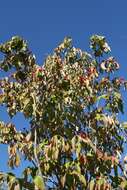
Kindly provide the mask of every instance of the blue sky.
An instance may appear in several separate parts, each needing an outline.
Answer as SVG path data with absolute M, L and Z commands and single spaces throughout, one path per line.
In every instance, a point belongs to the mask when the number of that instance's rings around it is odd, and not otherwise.
M 65 36 L 72 36 L 75 46 L 79 47 L 85 50 L 89 50 L 89 37 L 93 34 L 98 34 L 106 36 L 109 43 L 112 48 L 112 53 L 117 59 L 121 66 L 120 75 L 126 77 L 127 67 L 127 4 L 126 0 L 118 1 L 120 0 L 66 0 L 62 1 L 58 0 L 24 0 L 20 1 L 14 0 L 9 1 L 5 0 L 0 2 L 0 43 L 5 41 L 15 35 L 21 36 L 28 41 L 31 50 L 33 51 L 37 58 L 38 63 L 42 64 L 47 54 L 51 53 L 54 48 L 62 41 Z M 6 166 L 6 158 L 7 156 L 5 147 L 0 146 L 0 170 L 9 170 Z M 13 121 L 20 128 L 24 127 L 26 123 L 21 115 L 18 115 L 18 118 L 14 118 Z M 0 119 L 6 121 L 10 120 L 7 116 L 6 111 L 0 108 Z M 19 174 L 22 168 L 22 167 L 18 170 Z M 126 115 L 123 117 L 126 118 Z

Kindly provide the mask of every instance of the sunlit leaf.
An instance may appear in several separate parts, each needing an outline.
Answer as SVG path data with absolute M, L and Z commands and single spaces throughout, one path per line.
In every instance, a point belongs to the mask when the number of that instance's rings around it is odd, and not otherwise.
M 34 178 L 35 188 L 38 188 L 38 190 L 45 190 L 45 187 L 43 178 L 41 176 L 37 176 Z

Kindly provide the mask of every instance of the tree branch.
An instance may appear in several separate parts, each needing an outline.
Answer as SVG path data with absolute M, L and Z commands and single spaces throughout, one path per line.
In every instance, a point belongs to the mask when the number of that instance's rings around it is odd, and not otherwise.
M 34 135 L 34 153 L 35 161 L 36 161 L 39 172 L 39 174 L 42 178 L 43 177 L 42 174 L 40 165 L 39 160 L 37 154 L 37 132 L 35 128 Z

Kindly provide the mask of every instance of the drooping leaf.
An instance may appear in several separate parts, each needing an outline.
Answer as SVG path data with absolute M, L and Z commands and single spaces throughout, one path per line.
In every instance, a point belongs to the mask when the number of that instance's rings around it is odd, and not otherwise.
M 18 153 L 16 153 L 15 160 L 15 165 L 17 168 L 20 164 L 20 157 Z

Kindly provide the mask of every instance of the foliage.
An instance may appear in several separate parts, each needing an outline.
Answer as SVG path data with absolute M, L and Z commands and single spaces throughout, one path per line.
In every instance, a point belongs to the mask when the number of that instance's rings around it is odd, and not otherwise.
M 110 190 L 116 188 L 127 189 L 127 181 L 126 168 L 127 158 L 122 159 L 121 155 L 124 151 L 124 146 L 126 142 L 126 137 L 127 123 L 122 123 L 119 119 L 119 115 L 124 113 L 122 89 L 126 89 L 127 81 L 113 74 L 119 69 L 119 65 L 114 57 L 110 56 L 110 48 L 107 43 L 105 37 L 96 35 L 90 38 L 91 55 L 86 52 L 74 47 L 71 38 L 66 37 L 62 43 L 54 50 L 53 54 L 48 56 L 42 66 L 37 65 L 35 57 L 29 49 L 26 41 L 17 36 L 14 37 L 5 43 L 0 45 L 0 50 L 4 57 L 0 64 L 1 72 L 7 72 L 6 76 L 0 80 L 0 101 L 1 105 L 7 108 L 8 113 L 11 118 L 15 116 L 20 111 L 30 123 L 30 130 L 23 131 L 18 131 L 12 123 L 8 123 L 0 122 L 0 143 L 7 144 L 9 157 L 8 164 L 11 169 L 18 167 L 21 163 L 21 157 L 31 162 L 32 166 L 25 168 L 23 173 L 22 178 L 18 178 L 12 173 L 0 173 L 0 181 L 6 181 L 10 190 L 26 189 L 30 190 L 35 189 L 40 190 L 47 189 L 76 190 L 80 189 L 93 190 Z

